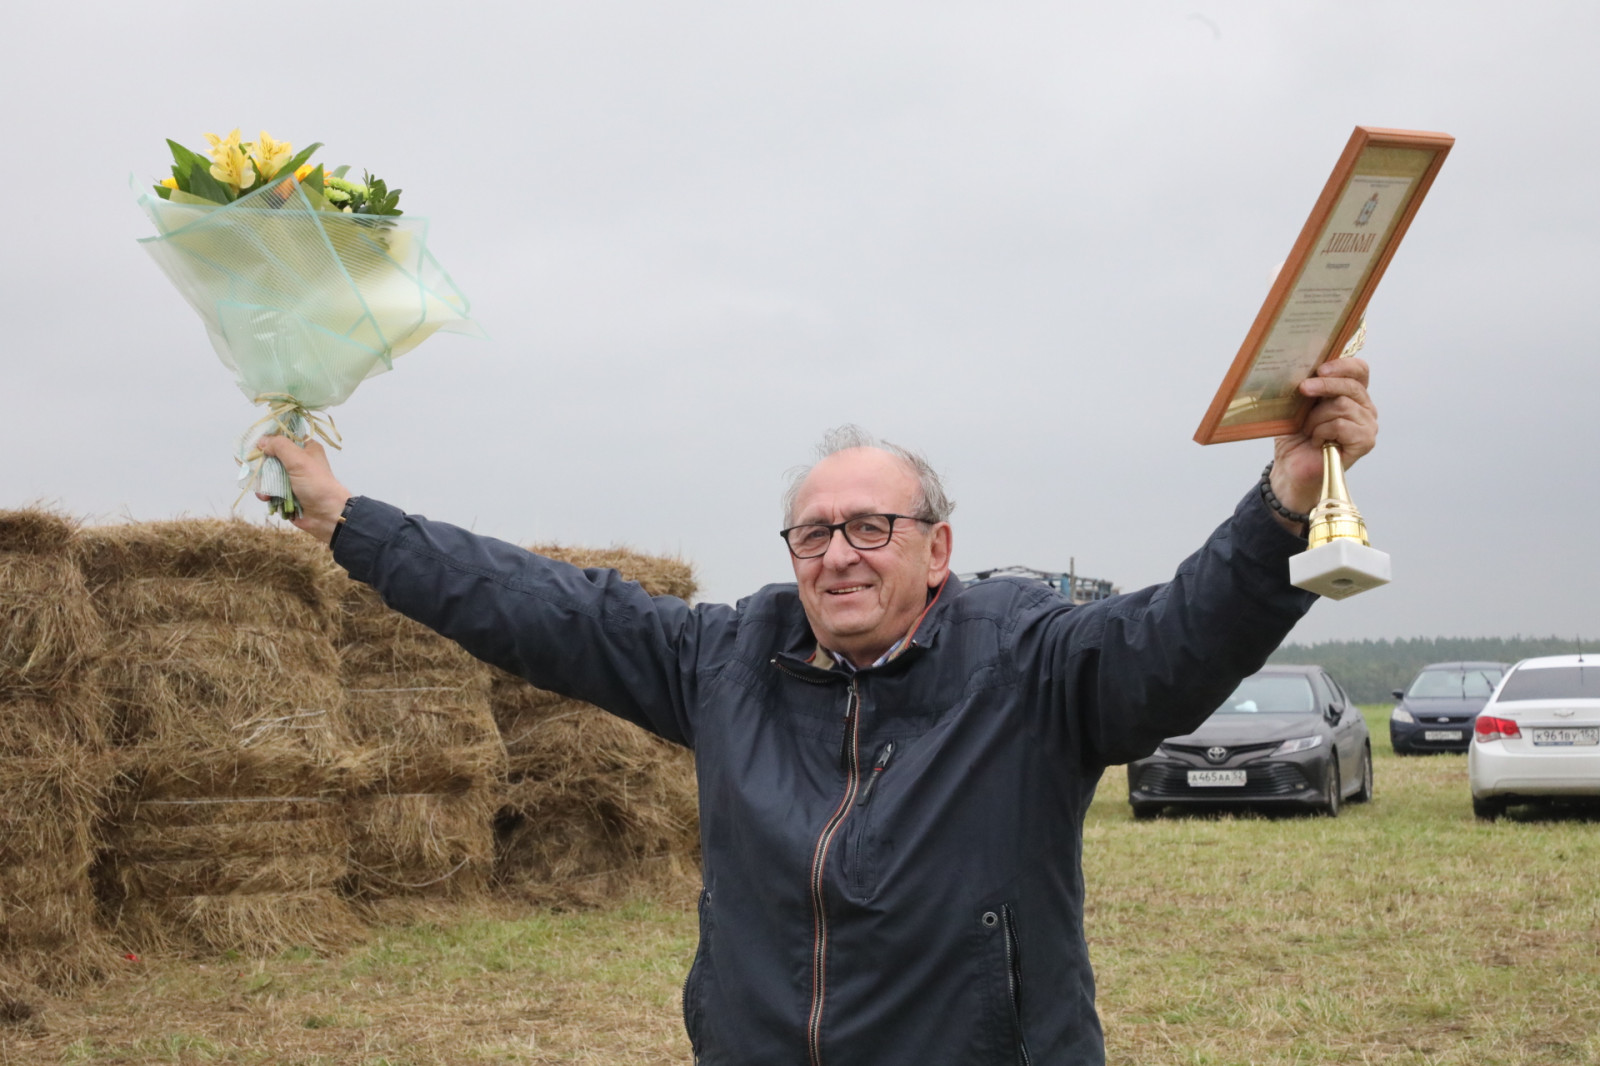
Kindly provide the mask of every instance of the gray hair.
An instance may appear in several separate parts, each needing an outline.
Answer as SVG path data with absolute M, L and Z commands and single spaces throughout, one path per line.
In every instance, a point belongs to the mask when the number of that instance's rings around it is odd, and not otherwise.
M 921 454 L 878 438 L 854 424 L 845 424 L 826 432 L 815 449 L 815 461 L 809 465 L 793 468 L 788 472 L 789 482 L 782 499 L 785 525 L 792 522 L 795 504 L 802 485 L 817 463 L 837 453 L 859 448 L 870 448 L 890 454 L 905 463 L 918 481 L 918 492 L 913 507 L 914 517 L 937 522 L 947 521 L 955 505 L 946 493 L 939 475 Z

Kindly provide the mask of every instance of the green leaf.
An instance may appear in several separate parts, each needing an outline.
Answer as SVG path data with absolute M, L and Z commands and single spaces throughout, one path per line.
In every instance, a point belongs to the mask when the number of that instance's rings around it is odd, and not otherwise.
M 329 172 L 331 176 L 343 179 L 350 169 L 350 165 L 342 165 Z
M 317 150 L 323 146 L 321 142 L 316 142 L 299 152 L 280 169 L 279 173 L 292 173 L 309 160 L 311 155 Z
M 174 174 L 183 185 L 188 174 L 197 168 L 201 170 L 209 170 L 210 162 L 208 158 L 203 157 L 172 140 L 168 138 L 167 142 L 175 160 Z M 185 173 L 181 175 L 177 172 L 181 169 Z
M 164 200 L 170 200 L 171 194 L 173 190 L 169 187 L 161 184 L 156 184 L 154 189 L 158 197 Z
M 301 185 L 321 195 L 324 190 L 324 171 L 322 165 L 318 164 L 306 177 Z
M 189 176 L 190 184 L 189 192 L 219 204 L 227 204 L 233 201 L 234 197 L 229 187 L 216 180 L 210 173 L 209 166 L 192 168 Z

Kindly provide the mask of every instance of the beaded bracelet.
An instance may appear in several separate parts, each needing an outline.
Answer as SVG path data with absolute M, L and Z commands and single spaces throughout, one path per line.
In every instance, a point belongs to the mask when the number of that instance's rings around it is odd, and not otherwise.
M 1269 462 L 1263 470 L 1259 484 L 1260 493 L 1264 501 L 1275 513 L 1292 522 L 1309 525 L 1311 519 L 1309 514 L 1301 513 L 1290 510 L 1279 500 L 1270 485 L 1270 474 L 1274 466 L 1274 462 Z

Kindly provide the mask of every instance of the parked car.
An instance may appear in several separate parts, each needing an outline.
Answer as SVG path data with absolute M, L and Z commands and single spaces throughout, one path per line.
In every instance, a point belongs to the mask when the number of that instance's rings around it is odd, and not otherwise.
M 1245 680 L 1194 733 L 1165 740 L 1154 754 L 1128 765 L 1129 801 L 1136 819 L 1152 817 L 1168 806 L 1283 806 L 1313 809 L 1334 817 L 1346 799 L 1361 802 L 1372 798 L 1373 778 L 1370 736 L 1363 716 L 1341 688 L 1320 666 L 1268 666 Z
M 1475 721 L 1474 738 L 1468 754 L 1468 771 L 1474 814 L 1490 821 L 1503 813 L 1509 804 L 1559 797 L 1600 797 L 1600 656 L 1571 655 L 1526 659 L 1511 669 Z
M 1443 752 L 1467 752 L 1472 740 L 1474 721 L 1505 673 L 1508 664 L 1497 662 L 1447 662 L 1426 665 L 1407 688 L 1393 690 L 1396 705 L 1391 714 L 1389 725 L 1392 747 L 1397 755 Z

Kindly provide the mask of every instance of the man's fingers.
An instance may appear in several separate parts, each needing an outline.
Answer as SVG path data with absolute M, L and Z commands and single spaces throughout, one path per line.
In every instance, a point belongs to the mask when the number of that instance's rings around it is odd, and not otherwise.
M 1332 378 L 1357 380 L 1365 387 L 1370 381 L 1370 366 L 1366 361 L 1357 357 L 1349 357 L 1325 361 L 1317 369 L 1317 378 L 1322 379 Z
M 261 437 L 255 445 L 263 454 L 276 459 L 282 463 L 291 476 L 318 468 L 331 469 L 324 446 L 316 440 L 308 440 L 305 445 L 298 445 L 289 438 L 279 435 Z

